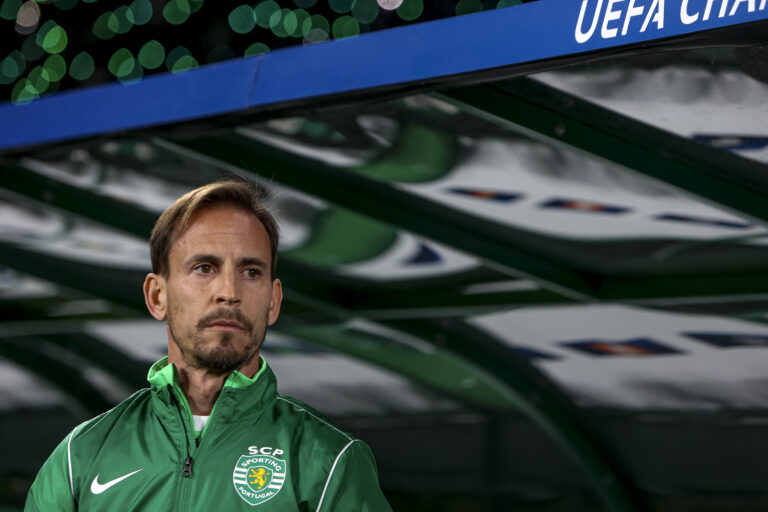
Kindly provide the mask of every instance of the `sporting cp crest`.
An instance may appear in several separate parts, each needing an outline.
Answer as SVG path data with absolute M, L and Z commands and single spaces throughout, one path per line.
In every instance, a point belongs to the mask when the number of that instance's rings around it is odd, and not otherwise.
M 237 493 L 244 501 L 253 506 L 259 505 L 274 497 L 281 489 L 286 477 L 286 461 L 270 455 L 241 455 L 235 467 L 233 474 L 233 483 Z

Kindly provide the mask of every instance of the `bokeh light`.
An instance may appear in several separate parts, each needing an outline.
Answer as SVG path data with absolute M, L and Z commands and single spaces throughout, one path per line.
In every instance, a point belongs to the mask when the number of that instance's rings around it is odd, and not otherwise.
M 66 62 L 62 56 L 58 54 L 55 54 L 48 57 L 44 63 L 43 67 L 47 73 L 51 82 L 57 82 L 63 79 L 66 75 L 67 67 Z
M 101 14 L 96 20 L 93 25 L 92 32 L 98 39 L 107 40 L 112 38 L 115 36 L 116 32 L 110 28 L 110 18 L 114 16 L 110 10 Z
M 348 13 L 352 8 L 352 7 L 356 0 L 329 0 L 329 6 L 336 12 L 340 14 Z
M 150 0 L 135 0 L 130 4 L 129 8 L 133 16 L 133 23 L 136 25 L 143 25 L 147 23 L 151 20 L 153 13 L 153 8 Z
M 417 19 L 423 12 L 423 4 L 422 0 L 404 0 L 402 4 L 397 8 L 396 12 L 400 18 L 406 21 L 412 21 Z
M 329 39 L 329 33 L 324 30 L 317 28 L 312 28 L 306 35 L 303 40 L 303 44 L 311 44 L 320 42 L 325 41 Z
M 251 56 L 265 53 L 269 51 L 269 47 L 262 43 L 254 43 L 247 48 L 244 53 L 244 56 Z
M 171 70 L 172 73 L 177 73 L 200 67 L 196 59 L 190 55 L 184 55 L 175 62 Z
M 256 17 L 253 9 L 247 5 L 240 5 L 231 11 L 228 17 L 229 26 L 231 27 L 234 32 L 241 34 L 249 33 L 256 25 Z
M 261 27 L 266 29 L 271 28 L 270 21 L 273 14 L 280 11 L 279 5 L 273 0 L 264 0 L 255 6 L 254 12 L 256 19 L 256 23 Z
M 27 78 L 29 87 L 31 87 L 35 94 L 40 95 L 47 91 L 51 81 L 47 71 L 41 66 L 35 66 L 29 73 Z
M 0 84 L 8 94 L 14 89 L 21 100 L 50 93 L 61 87 L 73 87 L 71 82 L 63 79 L 68 75 L 79 81 L 88 80 L 95 83 L 116 79 L 125 83 L 153 72 L 178 72 L 209 63 L 245 56 L 259 55 L 272 50 L 298 44 L 312 44 L 328 40 L 354 37 L 364 32 L 430 19 L 465 14 L 481 10 L 519 5 L 524 0 L 459 0 L 431 5 L 425 16 L 425 0 L 256 0 L 235 2 L 223 11 L 211 9 L 210 30 L 199 34 L 191 26 L 176 30 L 168 25 L 181 25 L 204 6 L 204 0 L 128 0 L 116 2 L 98 2 L 100 7 L 90 8 L 96 0 L 0 0 L 0 18 L 14 22 L 17 31 L 25 33 L 14 56 L 0 54 Z M 157 39 L 148 40 L 152 33 L 162 34 L 164 30 L 170 30 L 175 44 L 165 48 Z M 85 52 L 95 37 L 99 41 L 112 41 L 102 49 Z M 157 23 L 149 33 L 141 31 L 124 38 L 117 37 L 133 32 L 134 27 Z M 71 22 L 73 14 L 62 13 L 79 7 L 83 8 L 79 24 Z M 89 30 L 83 30 L 83 23 L 93 23 Z M 177 33 L 188 39 L 177 38 Z
M 168 22 L 174 25 L 180 25 L 187 21 L 191 13 L 191 7 L 188 0 L 170 0 L 165 6 L 162 11 L 164 19 Z
M 133 83 L 139 80 L 143 77 L 143 70 L 137 59 L 134 56 L 127 48 L 119 48 L 110 58 L 108 64 L 109 71 L 122 83 L 126 84 Z
M 52 20 L 48 20 L 40 26 L 38 30 L 35 35 L 35 39 L 37 44 L 42 47 L 43 46 L 43 42 L 45 38 L 49 31 L 50 31 L 57 26 L 56 22 Z
M 285 8 L 281 9 L 281 10 L 274 12 L 270 18 L 270 27 L 274 35 L 281 38 L 288 37 L 296 28 L 297 19 L 292 10 Z
M 165 61 L 167 69 L 172 72 L 175 73 L 198 67 L 199 65 L 197 61 L 186 47 L 182 46 L 177 46 L 168 53 Z
M 273 13 L 269 18 L 268 27 L 271 29 L 273 29 L 282 22 L 283 10 L 279 9 Z
M 127 6 L 121 6 L 115 10 L 108 20 L 108 27 L 117 34 L 122 34 L 126 33 L 132 29 L 134 24 L 134 18 L 133 11 Z
M 38 94 L 28 79 L 23 78 L 15 84 L 11 94 L 11 101 L 15 104 L 26 104 L 38 97 Z
M 309 19 L 309 14 L 302 9 L 296 9 L 291 12 L 290 20 L 291 25 L 294 30 L 288 30 L 288 26 L 287 22 L 283 23 L 290 36 L 297 37 L 303 37 L 304 22 Z
M 335 20 L 332 29 L 333 38 L 342 39 L 356 36 L 360 34 L 360 29 L 358 21 L 354 18 L 350 16 L 341 16 Z
M 292 12 L 295 14 L 297 23 L 295 31 L 291 34 L 293 37 L 300 38 L 304 37 L 309 31 L 311 28 L 311 23 L 310 14 L 303 9 L 297 9 Z
M 61 10 L 67 11 L 72 9 L 78 4 L 78 0 L 55 0 L 54 5 Z
M 10 21 L 15 20 L 20 9 L 22 5 L 22 0 L 4 0 L 0 8 L 0 18 Z
M 21 47 L 21 51 L 27 61 L 30 62 L 34 61 L 40 58 L 44 54 L 42 47 L 38 44 L 36 34 L 30 34 L 25 40 Z
M 286 34 L 281 36 L 282 37 L 292 36 L 298 29 L 298 18 L 295 13 L 295 12 L 289 9 L 282 9 L 282 29 L 281 33 Z
M 18 50 L 14 50 L 0 62 L 0 84 L 7 85 L 12 83 L 25 71 L 26 63 L 22 54 Z
M 319 14 L 311 16 L 312 29 L 319 29 L 324 31 L 330 34 L 330 24 L 328 20 L 325 16 Z
M 130 74 L 135 66 L 136 63 L 132 53 L 127 48 L 119 48 L 110 58 L 108 64 L 108 68 L 111 73 L 117 77 L 126 76 Z
M 63 27 L 56 25 L 46 31 L 41 44 L 42 48 L 47 52 L 52 54 L 56 54 L 60 53 L 66 49 L 68 42 L 68 37 L 66 32 Z M 38 33 L 38 37 L 43 32 L 42 30 Z
M 309 22 L 309 28 L 304 38 L 304 44 L 310 44 L 328 40 L 331 30 L 330 25 L 327 19 L 321 15 L 311 15 Z
M 355 0 L 352 9 L 352 15 L 359 23 L 368 24 L 375 20 L 379 13 L 379 6 L 376 0 Z
M 398 8 L 402 4 L 403 0 L 377 0 L 378 5 L 383 9 L 388 10 L 394 10 Z
M 138 82 L 143 78 L 143 68 L 135 58 L 133 61 L 133 66 L 131 70 L 128 74 L 118 77 L 118 81 L 126 85 Z
M 16 17 L 16 24 L 15 28 L 16 32 L 23 34 L 30 34 L 36 30 L 40 20 L 40 9 L 37 3 L 33 0 L 28 0 L 19 8 Z
M 150 40 L 142 46 L 143 47 L 139 50 L 138 57 L 139 62 L 145 69 L 157 69 L 165 62 L 165 50 L 162 44 L 156 40 Z
M 69 73 L 71 77 L 79 81 L 86 80 L 93 75 L 95 68 L 95 64 L 92 57 L 86 52 L 84 51 L 79 53 L 75 56 L 70 64 Z
M 167 54 L 165 62 L 167 70 L 170 70 L 175 62 L 177 60 L 183 56 L 187 55 L 191 55 L 189 51 L 186 47 L 182 46 L 178 46 L 174 48 Z
M 456 6 L 455 11 L 457 16 L 478 12 L 483 10 L 483 5 L 481 0 L 459 0 Z

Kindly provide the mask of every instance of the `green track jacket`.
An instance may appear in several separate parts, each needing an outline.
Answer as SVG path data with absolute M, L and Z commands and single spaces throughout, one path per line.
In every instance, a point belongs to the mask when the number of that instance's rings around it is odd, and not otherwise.
M 251 379 L 236 371 L 229 375 L 199 441 L 195 439 L 189 405 L 178 384 L 176 368 L 164 358 L 153 365 L 149 373 L 150 388 L 139 391 L 111 410 L 78 426 L 62 441 L 42 467 L 28 494 L 25 512 L 114 511 L 341 511 L 391 511 L 379 487 L 374 459 L 367 445 L 334 427 L 322 416 L 301 402 L 277 393 L 275 376 L 263 360 L 260 371 Z

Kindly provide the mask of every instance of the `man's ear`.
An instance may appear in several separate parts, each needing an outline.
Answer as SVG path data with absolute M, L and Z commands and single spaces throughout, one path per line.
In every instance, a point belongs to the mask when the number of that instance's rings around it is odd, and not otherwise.
M 281 281 L 277 278 L 272 281 L 272 295 L 269 308 L 268 323 L 269 326 L 273 325 L 277 320 L 279 315 L 282 299 L 282 288 Z
M 146 277 L 143 286 L 143 291 L 146 305 L 151 315 L 156 319 L 161 321 L 167 319 L 167 306 L 166 281 L 164 277 L 150 272 Z

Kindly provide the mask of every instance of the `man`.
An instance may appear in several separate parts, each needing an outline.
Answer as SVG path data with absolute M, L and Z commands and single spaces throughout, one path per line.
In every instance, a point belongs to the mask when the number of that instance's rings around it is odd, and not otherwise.
M 153 272 L 147 276 L 143 287 L 146 304 L 153 318 L 167 322 L 168 356 L 151 366 L 148 377 L 151 387 L 137 392 L 110 411 L 78 426 L 63 440 L 43 466 L 29 492 L 25 511 L 159 511 L 178 510 L 235 511 L 239 510 L 312 511 L 390 511 L 378 484 L 374 460 L 367 445 L 332 426 L 326 419 L 301 402 L 277 393 L 275 377 L 259 352 L 267 327 L 278 319 L 282 297 L 281 281 L 275 277 L 278 231 L 274 219 L 262 205 L 258 191 L 246 182 L 224 181 L 198 188 L 183 196 L 158 218 L 150 239 Z

